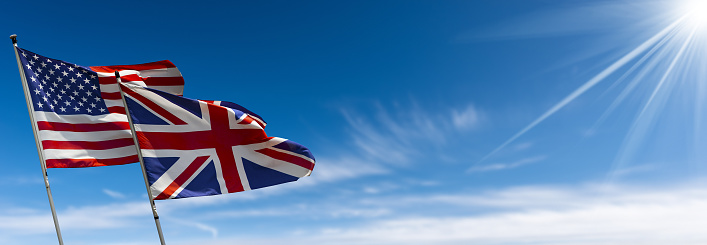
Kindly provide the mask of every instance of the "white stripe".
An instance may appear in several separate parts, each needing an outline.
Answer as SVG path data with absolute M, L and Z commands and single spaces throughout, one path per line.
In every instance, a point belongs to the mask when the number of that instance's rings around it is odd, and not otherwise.
M 103 93 L 111 93 L 120 92 L 117 83 L 112 83 L 110 84 L 100 84 L 100 91 Z
M 234 155 L 237 167 L 237 169 L 241 183 L 245 191 L 250 190 L 251 190 L 251 188 L 243 165 L 243 161 L 242 156 Z
M 109 122 L 127 122 L 127 116 L 122 114 L 115 114 L 95 115 L 97 116 L 81 114 L 77 115 L 58 115 L 57 113 L 53 112 L 36 111 L 33 113 L 36 120 L 37 121 L 59 122 L 79 124 L 104 123 Z
M 105 100 L 106 107 L 110 108 L 111 107 L 124 107 L 124 105 L 122 101 L 122 99 L 118 99 L 120 100 Z M 127 121 L 127 116 L 123 115 L 126 119 L 125 120 Z
M 159 150 L 149 149 L 141 149 L 141 153 L 143 154 L 143 157 L 184 157 L 196 155 L 204 156 L 205 155 L 215 155 L 216 153 L 215 148 L 206 148 L 208 149 L 185 150 L 157 149 Z
M 212 155 L 214 159 L 214 162 L 216 171 L 216 178 L 220 188 L 221 193 L 224 194 L 229 193 L 226 183 L 225 179 L 224 179 L 222 166 L 220 160 L 217 155 Z
M 41 140 L 68 141 L 90 141 L 92 142 L 126 138 L 132 139 L 132 135 L 130 130 L 101 131 L 95 132 L 77 132 L 61 131 L 43 130 L 39 132 L 39 136 Z
M 69 150 L 65 149 L 45 149 L 44 152 L 45 159 L 107 159 L 125 157 L 135 155 L 137 154 L 136 147 L 134 146 L 126 146 L 124 147 L 117 148 L 106 150 L 90 150 L 78 149 L 80 150 L 72 149 Z
M 123 76 L 136 74 L 141 77 L 182 77 L 182 75 L 177 68 L 159 68 L 161 69 L 141 70 L 143 71 L 131 70 L 124 70 L 120 71 L 120 75 Z M 115 74 L 110 72 L 97 72 L 99 77 L 114 77 Z

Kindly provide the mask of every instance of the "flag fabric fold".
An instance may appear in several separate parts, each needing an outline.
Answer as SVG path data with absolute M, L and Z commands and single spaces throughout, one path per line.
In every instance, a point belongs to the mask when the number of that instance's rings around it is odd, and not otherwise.
M 156 199 L 170 199 L 231 193 L 260 188 L 293 181 L 310 174 L 315 164 L 314 158 L 307 147 L 285 139 L 267 136 L 264 130 L 265 122 L 256 114 L 234 103 L 218 101 L 193 100 L 150 88 L 126 84 L 122 88 L 139 144 L 152 195 Z
M 182 95 L 184 81 L 177 67 L 168 60 L 143 64 L 118 66 L 81 66 L 60 60 L 48 58 L 17 47 L 18 53 L 29 91 L 30 108 L 37 122 L 37 131 L 47 168 L 70 168 L 128 164 L 139 161 L 118 86 L 113 71 L 120 71 L 121 75 L 125 74 L 124 81 L 132 84 L 157 88 L 178 95 Z

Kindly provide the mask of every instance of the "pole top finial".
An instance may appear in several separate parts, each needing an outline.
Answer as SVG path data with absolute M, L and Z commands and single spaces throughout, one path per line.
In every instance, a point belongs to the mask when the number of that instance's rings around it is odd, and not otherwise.
M 16 44 L 17 42 L 17 36 L 16 34 L 12 34 L 11 36 L 10 34 L 10 39 L 12 40 L 13 44 Z
M 120 77 L 119 72 L 120 71 L 115 71 L 115 77 L 118 78 Z

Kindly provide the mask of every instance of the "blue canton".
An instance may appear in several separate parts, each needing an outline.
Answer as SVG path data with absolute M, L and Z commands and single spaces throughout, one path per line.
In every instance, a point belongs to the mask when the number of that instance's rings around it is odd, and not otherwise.
M 54 59 L 47 58 L 36 54 L 29 51 L 18 48 L 20 54 L 20 58 L 26 77 L 31 98 L 33 103 L 34 111 L 54 112 L 61 115 L 78 115 L 76 114 L 100 115 L 109 113 L 105 103 L 101 96 L 100 86 L 97 73 L 93 71 L 89 68 Z

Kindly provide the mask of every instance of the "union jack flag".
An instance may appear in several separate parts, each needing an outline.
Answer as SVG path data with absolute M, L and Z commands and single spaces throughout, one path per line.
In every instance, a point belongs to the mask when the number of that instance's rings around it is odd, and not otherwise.
M 228 102 L 195 100 L 177 96 L 157 90 L 133 85 L 121 85 L 138 140 L 152 194 L 155 199 L 170 199 L 231 193 L 260 188 L 293 181 L 310 174 L 315 164 L 314 158 L 306 147 L 285 139 L 274 137 L 268 137 L 264 131 L 265 122 L 259 116 L 236 104 Z
M 113 71 L 120 71 L 124 75 L 123 80 L 129 83 L 158 89 L 182 96 L 184 81 L 178 69 L 168 60 L 136 65 L 98 66 L 85 67 L 60 60 L 48 58 L 17 47 L 18 55 L 25 77 L 29 94 L 30 110 L 37 122 L 37 132 L 47 168 L 87 167 L 124 164 L 137 162 L 138 158 L 116 80 Z

